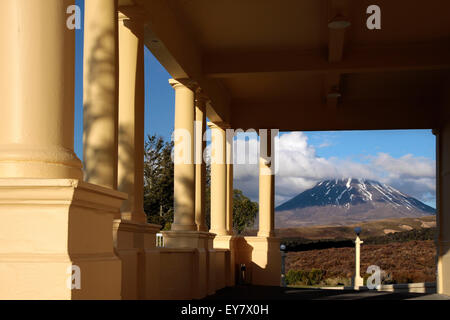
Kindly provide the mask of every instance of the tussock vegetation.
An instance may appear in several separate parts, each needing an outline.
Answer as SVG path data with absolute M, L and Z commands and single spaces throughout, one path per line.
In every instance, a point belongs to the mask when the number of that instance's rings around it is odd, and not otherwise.
M 301 238 L 290 238 L 282 240 L 282 243 L 286 245 L 286 251 L 304 251 L 333 248 L 354 247 L 354 243 L 352 239 L 332 239 L 312 240 Z M 413 230 L 398 232 L 389 234 L 382 236 L 371 237 L 363 239 L 365 244 L 385 244 L 397 242 L 405 242 L 415 240 L 423 241 L 424 240 L 434 240 L 437 231 L 435 227 L 433 228 L 413 229 Z
M 370 265 L 377 265 L 383 270 L 382 277 L 383 283 L 398 283 L 431 282 L 435 282 L 435 258 L 436 250 L 434 241 L 430 240 L 420 241 L 415 240 L 404 242 L 391 242 L 388 244 L 366 244 L 366 241 L 361 247 L 361 276 L 364 276 L 367 269 Z M 309 274 L 312 270 L 320 270 L 321 277 L 319 283 L 315 282 L 315 284 L 330 285 L 348 284 L 354 272 L 354 248 L 328 248 L 328 249 L 304 251 L 300 252 L 288 252 L 286 259 L 286 271 L 291 273 L 290 283 L 294 283 L 302 285 L 313 285 L 308 283 L 313 283 L 312 279 L 307 278 L 304 274 Z M 341 279 L 337 284 L 335 279 Z M 318 271 L 314 271 L 314 274 L 318 274 Z
M 391 230 L 397 232 L 403 232 L 407 230 L 435 227 L 436 221 L 436 216 L 426 216 L 418 218 L 410 218 L 390 219 L 370 221 L 363 223 L 348 225 L 298 227 L 296 228 L 276 229 L 277 236 L 284 238 L 298 238 L 314 240 L 318 240 L 326 238 L 331 239 L 354 239 L 354 227 L 362 227 L 362 238 L 376 237 L 385 235 L 387 230 Z M 248 235 L 255 235 L 257 231 L 248 231 Z
M 375 237 L 371 237 L 364 240 L 366 244 L 386 244 L 396 242 L 405 242 L 415 240 L 423 241 L 424 240 L 434 240 L 436 235 L 437 230 L 434 226 L 433 228 L 413 229 L 414 230 L 392 233 L 388 234 L 384 236 Z
M 286 285 L 301 285 L 312 286 L 321 284 L 324 279 L 325 271 L 320 269 L 314 269 L 314 267 L 311 271 L 297 270 L 290 269 L 286 275 Z

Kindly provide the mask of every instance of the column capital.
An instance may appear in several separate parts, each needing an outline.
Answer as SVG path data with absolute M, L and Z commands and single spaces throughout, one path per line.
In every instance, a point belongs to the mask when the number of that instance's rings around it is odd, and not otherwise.
M 211 101 L 210 100 L 210 99 L 204 92 L 202 88 L 198 87 L 195 92 L 195 99 L 196 103 L 202 104 L 206 104 Z
M 146 16 L 142 9 L 136 6 L 120 6 L 118 10 L 118 19 L 119 21 L 126 20 L 130 20 L 134 22 L 140 22 L 144 23 L 146 19 L 145 20 Z
M 230 127 L 232 126 L 225 122 L 208 122 L 207 124 L 210 129 L 220 129 L 224 130 L 232 128 Z
M 198 86 L 197 82 L 191 79 L 185 78 L 183 79 L 169 79 L 169 84 L 176 90 L 182 88 L 187 88 L 194 91 L 198 88 Z
M 119 11 L 118 14 L 118 19 L 119 21 L 128 20 L 129 18 L 128 16 L 123 13 Z

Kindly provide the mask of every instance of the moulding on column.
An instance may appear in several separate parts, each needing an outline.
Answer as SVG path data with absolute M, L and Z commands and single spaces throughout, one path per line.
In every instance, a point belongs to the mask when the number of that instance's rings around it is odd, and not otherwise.
M 202 231 L 192 231 L 174 230 L 169 231 L 161 231 L 162 235 L 163 233 L 165 247 L 170 248 L 207 248 L 207 241 L 214 235 L 208 232 Z
M 130 20 L 142 22 L 147 22 L 146 18 L 145 11 L 138 7 L 139 6 L 134 6 L 130 5 L 132 6 L 120 6 L 118 9 L 118 19 L 121 20 L 129 19 Z
M 189 89 L 194 91 L 198 88 L 198 84 L 197 82 L 193 80 L 188 78 L 176 79 L 171 78 L 170 80 L 169 78 L 169 84 L 175 89 L 179 88 L 180 87 L 185 87 Z
M 230 124 L 226 122 L 207 122 L 207 124 L 210 129 L 217 128 L 224 130 L 232 128 Z
M 113 216 L 119 212 L 122 201 L 126 199 L 126 195 L 117 191 L 73 179 L 0 179 L 0 213 L 2 220 L 0 228 L 0 298 L 9 299 L 121 299 L 121 262 L 114 253 L 111 228 Z M 73 266 L 79 267 L 81 288 L 72 288 L 67 284 L 71 279 Z
M 160 225 L 150 224 L 127 220 L 119 219 L 114 219 L 113 222 L 113 239 L 115 248 L 120 250 L 123 249 L 129 249 L 133 248 L 142 249 L 154 249 L 156 246 L 156 233 L 158 233 L 160 229 Z

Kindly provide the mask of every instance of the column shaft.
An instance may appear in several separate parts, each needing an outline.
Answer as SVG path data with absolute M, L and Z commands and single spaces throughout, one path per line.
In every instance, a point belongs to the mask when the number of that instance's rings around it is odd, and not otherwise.
M 226 154 L 225 150 L 226 144 L 225 130 L 217 125 L 212 123 L 208 123 L 211 129 L 211 176 L 211 225 L 210 232 L 219 235 L 227 235 L 226 220 L 226 198 L 227 194 L 226 189 Z
M 450 123 L 447 123 L 439 132 L 437 135 L 436 147 L 437 145 L 437 215 L 438 237 L 438 251 L 437 264 L 438 274 L 437 285 L 438 293 L 450 295 L 450 196 Z
M 0 39 L 2 46 L 0 53 L 0 115 L 0 177 L 11 178 L 82 178 L 81 163 L 73 152 L 74 136 L 74 66 L 75 32 L 66 27 L 66 8 L 75 1 L 50 0 L 43 4 L 39 1 L 15 0 L 1 0 L 0 10 L 3 14 L 0 24 Z
M 120 13 L 119 24 L 119 113 L 118 120 L 119 124 L 118 141 L 118 190 L 128 194 L 128 199 L 122 204 L 121 211 L 122 219 L 140 222 L 146 222 L 146 216 L 143 209 L 143 191 L 144 185 L 143 181 L 144 175 L 143 171 L 144 151 L 144 111 L 145 107 L 144 60 L 144 46 L 143 41 L 144 29 L 142 23 L 129 19 Z
M 193 153 L 194 119 L 194 91 L 189 87 L 175 80 L 170 79 L 170 83 L 175 88 L 175 120 L 174 143 L 174 221 L 171 230 L 196 230 L 195 217 L 195 169 Z
M 117 155 L 118 125 L 118 93 L 117 88 L 118 84 L 117 29 L 117 0 L 97 0 L 95 1 L 86 1 L 85 8 L 84 55 L 84 130 L 83 135 L 85 180 L 92 183 L 115 189 L 117 188 Z
M 268 130 L 267 136 L 260 134 L 260 149 L 259 172 L 259 227 L 258 236 L 269 237 L 274 235 L 274 202 L 275 176 L 273 170 L 275 164 L 272 156 L 271 158 L 272 142 L 271 131 Z
M 200 91 L 196 95 L 196 109 L 195 118 L 196 122 L 195 133 L 195 220 L 198 231 L 207 231 L 207 228 L 205 218 L 205 193 L 206 171 L 206 165 L 203 159 L 203 153 L 206 147 L 206 141 L 204 141 L 203 137 L 206 130 L 206 98 Z
M 227 161 L 226 168 L 226 191 L 227 195 L 226 198 L 226 224 L 227 234 L 233 235 L 233 194 L 234 196 L 233 187 L 233 136 L 229 137 L 227 135 L 226 144 L 226 157 Z

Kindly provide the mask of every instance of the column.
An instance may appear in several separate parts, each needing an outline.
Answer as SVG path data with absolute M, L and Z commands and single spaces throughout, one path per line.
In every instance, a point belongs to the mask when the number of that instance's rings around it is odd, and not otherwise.
M 1 0 L 0 10 L 3 14 L 0 24 L 0 39 L 2 46 L 0 53 L 0 115 L 0 178 L 67 178 L 82 179 L 81 162 L 73 152 L 74 134 L 74 66 L 75 32 L 66 28 L 66 9 L 73 1 L 50 0 L 44 5 L 38 1 L 14 0 Z
M 225 130 L 217 124 L 211 123 L 207 123 L 211 130 L 211 207 L 211 227 L 210 232 L 219 235 L 217 236 L 227 235 L 226 222 L 226 198 L 227 194 L 226 189 L 226 150 L 225 152 L 226 143 Z
M 206 102 L 208 98 L 199 90 L 197 90 L 196 95 L 195 120 L 196 121 L 195 132 L 195 220 L 198 231 L 207 231 L 207 228 L 205 218 L 205 193 L 206 171 L 206 165 L 203 157 L 203 153 L 206 147 L 206 142 L 203 138 L 206 130 Z
M 261 237 L 270 237 L 274 235 L 274 183 L 275 177 L 273 169 L 274 169 L 274 158 L 272 154 L 273 137 L 270 129 L 264 132 L 260 131 L 260 149 L 259 172 L 259 230 L 257 235 Z
M 22 0 L 1 0 L 0 7 L 3 16 L 0 22 L 0 98 L 0 214 L 2 221 L 0 228 L 0 299 L 121 299 L 121 261 L 114 255 L 111 232 L 113 216 L 118 211 L 125 196 L 117 191 L 83 182 L 81 163 L 73 153 L 74 127 L 74 75 L 75 31 L 67 28 L 67 8 L 75 1 L 59 0 L 35 1 Z
M 83 134 L 85 181 L 113 189 L 117 189 L 117 155 L 118 125 L 118 93 L 117 88 L 118 84 L 117 29 L 117 0 L 98 0 L 85 2 L 84 57 L 84 130 Z
M 228 235 L 233 235 L 233 194 L 234 196 L 233 187 L 233 140 L 235 134 L 231 133 L 226 135 L 226 227 Z
M 190 231 L 197 230 L 195 222 L 195 171 L 193 146 L 194 128 L 194 97 L 193 84 L 189 83 L 184 84 L 178 81 L 171 79 L 169 82 L 175 90 L 175 119 L 174 142 L 174 221 L 171 230 L 186 230 Z
M 450 199 L 448 195 L 450 194 L 450 122 L 447 122 L 441 129 L 436 132 L 437 172 L 436 179 L 437 177 L 437 220 L 438 234 L 437 245 L 438 249 L 437 256 L 437 269 L 438 273 L 437 282 L 437 289 L 438 293 L 443 294 L 450 295 Z
M 136 18 L 130 19 L 119 12 L 119 85 L 118 144 L 118 190 L 128 194 L 128 200 L 124 201 L 121 208 L 121 219 L 139 222 L 146 222 L 146 216 L 143 209 L 144 169 L 144 119 L 145 97 L 144 70 L 144 45 L 143 41 L 144 29 L 142 22 Z

